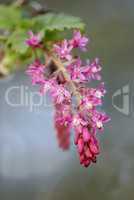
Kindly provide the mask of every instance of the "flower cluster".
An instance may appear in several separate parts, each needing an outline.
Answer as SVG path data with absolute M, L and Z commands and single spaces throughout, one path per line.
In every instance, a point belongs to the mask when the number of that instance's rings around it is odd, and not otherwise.
M 59 144 L 60 147 L 64 150 L 68 149 L 70 145 L 70 131 L 71 125 L 70 127 L 72 120 L 72 116 L 70 108 L 70 105 L 68 104 L 56 104 L 55 107 L 54 126 L 55 124 L 56 133 Z
M 42 64 L 39 58 L 36 58 L 33 64 L 29 65 L 27 70 L 27 74 L 31 77 L 32 83 L 40 85 L 40 90 L 43 95 L 48 92 L 52 99 L 54 106 L 55 111 L 54 118 L 54 125 L 56 130 L 56 134 L 60 147 L 65 150 L 69 148 L 70 130 L 73 130 L 74 134 L 74 144 L 76 145 L 79 158 L 80 162 L 83 166 L 88 167 L 92 163 L 96 162 L 96 158 L 100 151 L 98 138 L 97 137 L 97 132 L 103 130 L 104 124 L 110 120 L 109 116 L 108 116 L 97 108 L 102 105 L 103 101 L 102 100 L 106 92 L 103 82 L 99 84 L 96 88 L 91 87 L 87 87 L 87 83 L 93 80 L 101 81 L 101 75 L 100 73 L 102 68 L 98 57 L 91 61 L 87 60 L 84 64 L 79 56 L 74 55 L 74 49 L 79 49 L 83 51 L 87 51 L 87 46 L 89 39 L 83 35 L 78 30 L 73 32 L 73 36 L 70 40 L 64 39 L 64 40 L 52 45 L 51 49 L 47 49 L 41 46 L 41 41 L 38 34 L 36 35 L 30 32 L 30 38 L 26 40 L 26 43 L 35 50 L 35 48 L 40 48 L 45 56 L 45 64 Z

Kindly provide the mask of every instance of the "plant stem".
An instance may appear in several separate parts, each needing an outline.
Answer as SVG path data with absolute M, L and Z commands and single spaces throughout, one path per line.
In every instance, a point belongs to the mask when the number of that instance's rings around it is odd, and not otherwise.
M 76 96 L 77 104 L 78 106 L 81 100 L 81 96 L 79 92 L 78 92 L 76 87 L 74 83 L 70 78 L 70 77 L 63 64 L 60 60 L 61 59 L 55 58 L 57 57 L 52 56 L 52 60 L 58 68 L 60 72 L 61 71 L 62 72 L 66 80 L 70 85 L 73 93 L 74 95 L 75 96 Z
M 51 62 L 51 61 L 55 63 L 54 64 L 57 66 L 59 73 L 60 71 L 62 72 L 64 77 L 69 84 L 70 84 L 73 94 L 76 98 L 77 102 L 77 105 L 79 105 L 81 101 L 81 96 L 79 92 L 78 92 L 76 87 L 73 81 L 71 80 L 69 75 L 64 65 L 59 58 L 55 57 L 53 54 L 53 52 L 49 52 L 47 49 L 43 48 L 44 53 L 45 52 L 44 56 L 45 54 L 45 59 L 46 65 L 47 67 L 47 64 Z

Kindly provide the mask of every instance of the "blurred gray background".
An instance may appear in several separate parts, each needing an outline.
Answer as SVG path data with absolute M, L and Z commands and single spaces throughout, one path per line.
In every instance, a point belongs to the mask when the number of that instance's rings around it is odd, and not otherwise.
M 99 56 L 103 63 L 103 76 L 108 92 L 105 98 L 103 109 L 110 114 L 112 119 L 110 123 L 106 125 L 104 133 L 101 137 L 101 154 L 98 160 L 97 164 L 93 165 L 87 169 L 80 167 L 73 143 L 69 152 L 63 152 L 58 148 L 52 124 L 52 118 L 53 112 L 51 108 L 37 107 L 31 113 L 28 106 L 24 106 L 16 108 L 7 105 L 5 98 L 5 92 L 11 86 L 25 86 L 27 95 L 32 91 L 37 91 L 37 89 L 32 87 L 28 79 L 23 71 L 18 72 L 12 77 L 6 79 L 0 80 L 0 200 L 75 200 L 87 200 L 91 199 L 96 200 L 116 200 L 120 199 L 125 200 L 134 200 L 134 121 L 134 105 L 133 101 L 134 93 L 134 83 L 133 79 L 134 73 L 134 0 L 52 0 L 44 0 L 43 2 L 46 7 L 52 9 L 81 17 L 86 22 L 88 31 L 87 31 L 91 38 L 90 51 L 87 56 L 92 57 Z M 19 101 L 19 89 L 12 94 L 12 102 Z M 122 113 L 121 108 L 125 106 L 129 111 L 128 115 Z M 118 96 L 114 96 L 114 105 L 112 105 L 112 97 L 118 89 Z M 124 86 L 127 86 L 126 94 L 122 93 Z M 129 102 L 124 105 L 125 94 Z M 7 2 L 4 0 L 1 3 Z

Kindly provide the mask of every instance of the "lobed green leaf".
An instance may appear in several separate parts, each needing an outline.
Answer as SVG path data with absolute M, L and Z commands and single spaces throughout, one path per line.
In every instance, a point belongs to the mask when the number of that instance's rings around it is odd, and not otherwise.
M 42 28 L 43 26 L 45 30 L 52 31 L 56 30 L 60 31 L 64 31 L 66 29 L 77 29 L 84 30 L 85 26 L 85 25 L 80 18 L 68 15 L 62 14 L 56 14 L 51 13 L 47 14 L 38 16 L 33 19 L 35 23 L 39 24 Z

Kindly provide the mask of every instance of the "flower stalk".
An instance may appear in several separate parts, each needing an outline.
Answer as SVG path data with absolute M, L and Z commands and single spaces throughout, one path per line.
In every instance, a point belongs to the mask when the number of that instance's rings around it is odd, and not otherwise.
M 65 68 L 65 67 L 61 61 L 59 61 L 61 60 L 57 58 L 53 56 L 52 55 L 52 60 L 58 68 L 58 70 L 62 72 L 64 77 L 65 77 L 66 81 L 70 84 L 73 94 L 76 98 L 77 100 L 77 105 L 79 105 L 81 100 L 81 96 L 79 92 L 78 92 L 76 87 L 73 81 L 71 80 L 69 75 L 66 69 Z

